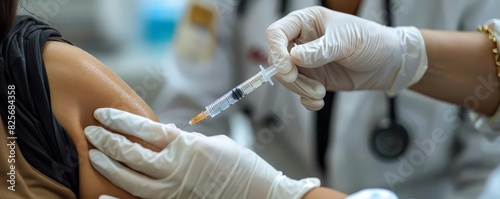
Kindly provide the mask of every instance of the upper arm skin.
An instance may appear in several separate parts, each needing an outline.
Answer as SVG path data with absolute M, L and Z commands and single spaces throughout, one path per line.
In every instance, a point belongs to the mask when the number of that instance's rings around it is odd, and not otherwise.
M 93 117 L 93 112 L 96 108 L 109 107 L 120 109 L 158 121 L 154 113 L 142 99 L 116 75 L 112 72 L 104 65 L 92 56 L 81 49 L 65 43 L 51 41 L 46 43 L 43 52 L 43 57 L 49 82 L 52 108 L 53 112 L 57 119 L 70 136 L 75 144 L 78 153 L 80 182 L 80 196 L 82 199 L 89 198 L 98 198 L 99 195 L 104 194 L 110 195 L 121 198 L 129 198 L 132 196 L 113 185 L 95 170 L 91 166 L 88 156 L 88 151 L 91 146 L 86 140 L 83 130 L 88 125 L 100 125 Z M 136 139 L 130 139 L 154 150 L 158 149 L 144 143 L 140 140 Z

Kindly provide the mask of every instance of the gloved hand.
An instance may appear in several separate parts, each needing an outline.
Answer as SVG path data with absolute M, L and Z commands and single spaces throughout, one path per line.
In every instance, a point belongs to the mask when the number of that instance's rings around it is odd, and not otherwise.
M 85 128 L 85 134 L 87 138 L 99 150 L 90 150 L 89 153 L 91 162 L 94 168 L 116 185 L 136 196 L 144 198 L 214 198 L 229 199 L 240 198 L 257 199 L 274 198 L 279 199 L 300 198 L 307 192 L 321 183 L 315 178 L 304 179 L 299 181 L 288 178 L 274 168 L 252 151 L 239 145 L 224 135 L 208 137 L 198 133 L 190 133 L 182 131 L 171 124 L 166 125 L 129 113 L 115 109 L 105 108 L 94 111 L 94 117 L 108 128 L 127 135 L 135 136 L 163 150 L 159 152 L 154 152 L 128 140 L 124 136 L 110 132 L 103 128 L 93 126 Z M 118 162 L 124 163 L 128 168 Z
M 318 6 L 295 11 L 274 23 L 267 30 L 266 36 L 269 50 L 269 63 L 276 66 L 281 76 L 280 81 L 289 89 L 301 95 L 301 101 L 308 109 L 317 110 L 323 106 L 323 98 L 326 90 L 334 91 L 339 90 L 383 89 L 390 91 L 399 91 L 417 82 L 423 75 L 427 67 L 427 58 L 424 41 L 419 30 L 414 27 L 400 27 L 396 28 L 388 27 L 355 16 L 329 10 Z M 294 47 L 294 43 L 299 45 Z

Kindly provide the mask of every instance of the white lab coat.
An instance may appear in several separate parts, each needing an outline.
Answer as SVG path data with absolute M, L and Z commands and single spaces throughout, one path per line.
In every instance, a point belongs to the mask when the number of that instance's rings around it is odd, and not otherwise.
M 492 142 L 475 130 L 469 122 L 461 122 L 457 115 L 458 107 L 437 101 L 410 91 L 404 91 L 398 95 L 398 121 L 404 125 L 410 134 L 410 143 L 404 155 L 397 160 L 389 162 L 379 159 L 369 148 L 370 135 L 377 123 L 387 117 L 387 101 L 384 93 L 372 91 L 340 92 L 336 95 L 331 124 L 330 141 L 327 157 L 328 174 L 323 179 L 316 164 L 314 148 L 314 114 L 302 107 L 297 96 L 278 84 L 272 87 L 266 86 L 249 95 L 238 104 L 239 108 L 249 107 L 254 134 L 252 149 L 279 170 L 294 178 L 301 178 L 314 176 L 322 178 L 323 185 L 348 193 L 353 193 L 361 189 L 377 187 L 391 189 L 401 198 L 476 198 L 483 188 L 485 179 L 500 161 L 500 151 L 491 150 L 500 147 L 500 142 Z M 168 71 L 167 80 L 164 91 L 153 106 L 161 121 L 182 124 L 215 99 L 243 80 L 258 72 L 258 65 L 263 63 L 251 58 L 256 51 L 266 55 L 265 30 L 274 21 L 280 18 L 277 0 L 254 0 L 248 2 L 245 15 L 236 23 L 231 19 L 236 13 L 227 11 L 221 22 L 218 46 L 213 63 L 205 66 L 185 65 Z M 473 30 L 479 25 L 491 18 L 500 18 L 500 0 L 395 0 L 393 4 L 394 26 L 412 25 L 422 28 L 456 30 Z M 232 113 L 223 113 L 219 118 L 203 121 L 200 125 L 186 128 L 208 134 L 217 134 L 229 132 L 228 116 Z M 359 16 L 385 24 L 383 0 L 364 0 L 359 11 Z M 316 4 L 311 1 L 290 0 L 290 11 Z M 216 76 L 222 70 L 223 74 Z

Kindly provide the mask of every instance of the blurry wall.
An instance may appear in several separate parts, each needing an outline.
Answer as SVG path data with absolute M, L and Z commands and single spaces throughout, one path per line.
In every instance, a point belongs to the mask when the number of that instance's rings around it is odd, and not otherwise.
M 169 55 L 169 49 L 178 18 L 183 14 L 183 7 L 188 0 L 63 0 L 39 0 L 35 1 L 21 0 L 19 13 L 33 15 L 40 19 L 45 21 L 61 32 L 64 38 L 93 55 L 116 73 L 148 103 L 153 100 L 161 88 L 162 81 L 159 77 L 155 76 L 157 82 L 148 82 L 149 84 L 159 86 L 144 88 L 145 80 L 151 81 L 151 76 L 167 66 L 159 64 Z
M 134 30 L 138 27 L 138 9 L 139 0 L 128 0 L 125 2 L 117 0 L 49 0 L 29 1 L 25 0 L 21 2 L 20 14 L 32 14 L 45 21 L 60 31 L 64 37 L 71 41 L 76 45 L 90 52 L 106 53 L 119 49 L 125 40 L 132 40 L 136 34 Z

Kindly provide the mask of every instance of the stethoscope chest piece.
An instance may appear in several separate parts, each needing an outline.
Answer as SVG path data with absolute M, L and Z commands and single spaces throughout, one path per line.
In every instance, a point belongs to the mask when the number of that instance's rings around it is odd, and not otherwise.
M 409 135 L 407 131 L 404 127 L 393 120 L 387 119 L 380 122 L 379 126 L 373 131 L 370 142 L 371 142 L 372 151 L 382 158 L 390 160 L 391 159 L 395 159 L 400 156 L 404 153 L 409 143 Z

